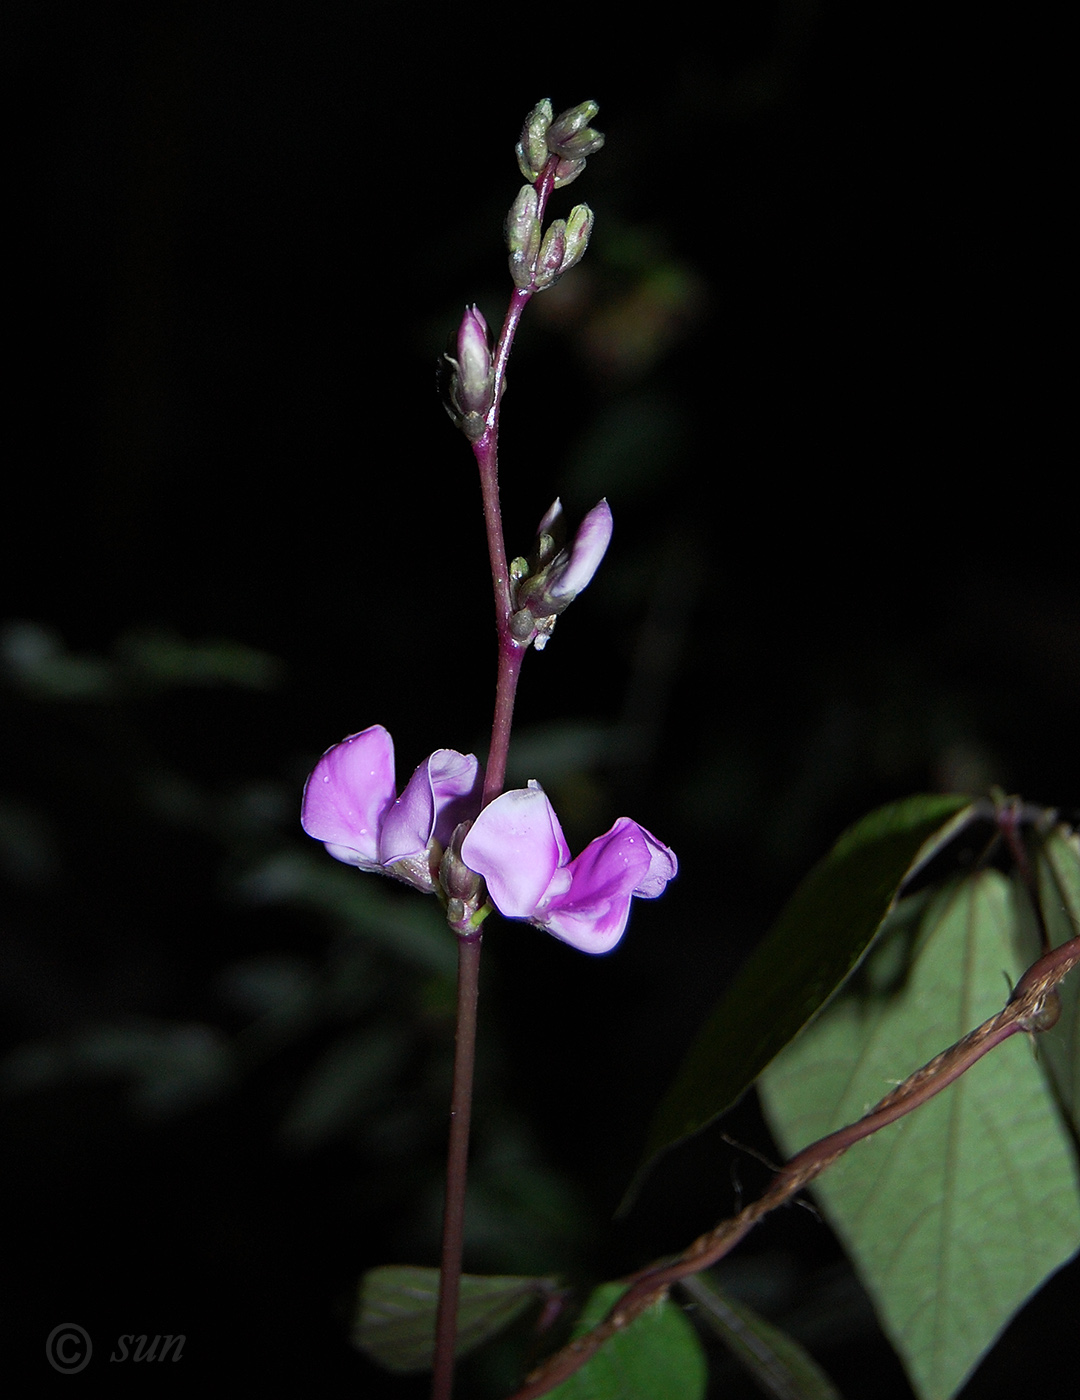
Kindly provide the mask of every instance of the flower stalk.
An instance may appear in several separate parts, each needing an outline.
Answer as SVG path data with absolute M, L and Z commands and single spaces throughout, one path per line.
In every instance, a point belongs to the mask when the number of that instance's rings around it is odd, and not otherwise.
M 452 1394 L 458 1305 L 464 1240 L 465 1202 L 475 1056 L 481 935 L 478 928 L 473 934 L 458 934 L 458 971 L 455 1046 L 440 1275 L 440 1292 L 436 1324 L 432 1400 L 448 1400 Z
M 584 167 L 584 154 L 600 148 L 603 138 L 593 131 L 583 138 L 580 134 L 596 111 L 595 104 L 584 104 L 559 118 L 572 129 L 559 132 L 562 139 L 575 141 L 571 159 L 550 145 L 547 135 L 553 121 L 550 103 L 540 103 L 528 116 L 517 152 L 522 172 L 531 183 L 523 188 L 508 217 L 506 230 L 514 286 L 490 368 L 490 399 L 481 432 L 466 431 L 478 468 L 494 598 L 497 645 L 496 695 L 480 808 L 487 809 L 503 792 L 517 686 L 530 638 L 515 636 L 512 626 L 514 599 L 506 549 L 499 492 L 498 430 L 508 360 L 524 310 L 534 293 L 552 284 L 565 268 L 581 260 L 592 221 L 575 211 L 569 248 L 564 225 L 546 245 L 540 236 L 548 201 L 559 177 L 574 178 Z M 441 1265 L 432 1400 L 452 1400 L 458 1295 L 463 1254 L 468 1142 L 472 1092 L 480 937 L 459 936 L 457 1027 Z M 550 266 L 540 267 L 545 253 Z

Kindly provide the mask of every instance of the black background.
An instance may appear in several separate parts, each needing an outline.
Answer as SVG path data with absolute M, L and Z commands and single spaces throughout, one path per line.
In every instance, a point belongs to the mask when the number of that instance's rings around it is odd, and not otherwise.
M 661 903 L 638 907 L 616 957 L 591 962 L 523 927 L 491 926 L 485 994 L 491 1094 L 530 1119 L 535 1155 L 568 1182 L 590 1218 L 569 1252 L 584 1277 L 611 1277 L 688 1241 L 760 1181 L 760 1167 L 711 1138 L 664 1165 L 635 1217 L 608 1228 L 655 1104 L 698 1022 L 809 865 L 861 811 L 914 790 L 1001 787 L 1072 812 L 1079 800 L 1080 613 L 1072 455 L 1064 409 L 1059 36 L 934 16 L 881 18 L 832 3 L 747 1 L 714 11 L 363 5 L 10 6 L 6 25 L 19 102 L 9 138 L 10 334 L 4 618 L 52 629 L 77 656 L 103 656 L 134 628 L 240 641 L 280 659 L 278 684 L 263 693 L 181 687 L 123 704 L 83 704 L 27 692 L 10 666 L 3 741 L 7 801 L 51 833 L 45 878 L 11 860 L 2 990 L 9 1048 L 141 1017 L 240 1029 L 213 988 L 226 968 L 260 954 L 324 961 L 333 945 L 327 923 L 300 912 L 239 910 L 220 894 L 231 854 L 209 823 L 170 824 L 139 805 L 137 774 L 164 766 L 212 795 L 263 781 L 286 796 L 277 841 L 300 845 L 294 814 L 304 776 L 322 747 L 375 721 L 394 733 L 400 777 L 436 746 L 483 751 L 494 663 L 478 493 L 468 449 L 436 402 L 433 364 L 467 300 L 498 324 L 508 291 L 500 224 L 520 181 L 511 149 L 530 104 L 597 99 L 608 144 L 555 211 L 585 198 L 598 218 L 587 262 L 527 315 L 510 371 L 501 459 L 508 544 L 519 553 L 557 491 L 574 517 L 607 494 L 617 527 L 605 569 L 523 676 L 517 781 L 544 776 L 576 849 L 626 811 L 676 847 L 683 873 Z M 189 1353 L 169 1373 L 110 1366 L 109 1383 L 152 1387 L 273 1378 L 328 1395 L 423 1394 L 373 1371 L 347 1344 L 348 1296 L 362 1268 L 403 1256 L 434 1263 L 431 1228 L 398 1219 L 388 1177 L 429 1188 L 441 1151 L 434 1127 L 422 1160 L 333 1140 L 306 1154 L 283 1150 L 276 1130 L 303 1067 L 326 1046 L 314 1034 L 257 1067 L 231 1095 L 156 1122 L 138 1116 L 119 1081 L 75 1075 L 9 1098 L 10 1359 L 33 1393 L 57 1383 L 40 1354 L 52 1325 L 74 1318 L 95 1336 L 95 1370 L 120 1333 L 186 1333 Z M 791 1210 L 746 1251 L 791 1279 L 789 1303 L 833 1284 L 853 1316 L 826 1228 Z M 848 1396 L 910 1392 L 870 1322 L 825 1331 L 818 1353 Z M 1036 1299 L 968 1392 L 1004 1395 L 1075 1299 L 1075 1268 Z M 591 735 L 583 756 L 544 773 L 525 769 L 550 729 Z M 770 1150 L 750 1105 L 731 1130 Z M 421 1021 L 437 1047 L 450 1035 L 444 1015 Z M 395 1016 L 412 995 L 391 978 Z

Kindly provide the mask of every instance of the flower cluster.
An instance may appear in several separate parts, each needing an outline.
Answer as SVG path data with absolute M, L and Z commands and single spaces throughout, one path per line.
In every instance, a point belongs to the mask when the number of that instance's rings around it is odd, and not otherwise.
M 393 875 L 428 893 L 437 889 L 446 849 L 455 843 L 466 867 L 484 879 L 490 901 L 507 918 L 527 920 L 582 951 L 604 954 L 616 945 L 624 932 L 632 898 L 656 898 L 678 870 L 674 853 L 638 823 L 623 817 L 573 860 L 554 809 L 538 784 L 506 792 L 480 810 L 482 774 L 475 756 L 439 749 L 417 768 L 400 797 L 396 794 L 392 738 L 379 724 L 349 737 L 325 753 L 309 777 L 304 794 L 301 825 L 337 859 L 364 869 Z

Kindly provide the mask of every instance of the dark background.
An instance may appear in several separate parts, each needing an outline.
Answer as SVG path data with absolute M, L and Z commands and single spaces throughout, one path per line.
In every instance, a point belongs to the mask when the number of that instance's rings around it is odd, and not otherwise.
M 168 1371 L 109 1366 L 110 1383 L 148 1388 L 273 1379 L 327 1395 L 422 1395 L 423 1384 L 384 1380 L 347 1343 L 352 1294 L 362 1269 L 387 1261 L 435 1262 L 453 984 L 434 911 L 391 889 L 358 913 L 330 873 L 295 821 L 303 779 L 323 747 L 376 721 L 396 737 L 399 779 L 436 746 L 483 752 L 495 662 L 473 462 L 435 397 L 435 359 L 468 300 L 498 325 L 509 293 L 500 224 L 520 182 L 511 149 L 530 105 L 597 99 L 608 145 L 554 211 L 585 198 L 598 218 L 586 264 L 529 308 L 511 367 L 501 456 L 508 545 L 520 553 L 556 492 L 574 519 L 606 493 L 617 525 L 604 570 L 524 673 L 512 780 L 544 780 L 576 850 L 626 812 L 673 844 L 683 871 L 662 902 L 639 906 L 615 956 L 591 961 L 526 927 L 492 923 L 487 937 L 471 1268 L 610 1278 L 681 1246 L 762 1184 L 764 1168 L 708 1133 L 663 1164 L 634 1215 L 609 1226 L 657 1101 L 702 1017 L 810 864 L 858 814 L 911 791 L 1002 788 L 1073 813 L 1079 801 L 1080 588 L 1063 395 L 1059 36 L 936 17 L 871 18 L 825 0 L 746 1 L 711 12 L 317 4 L 9 7 L 5 27 L 19 101 L 9 140 L 9 207 L 20 250 L 8 263 L 11 322 L 0 845 L 5 874 L 2 939 L 10 1362 L 28 1395 L 57 1383 L 40 1355 L 51 1327 L 74 1319 L 94 1336 L 97 1373 L 119 1334 L 185 1333 L 188 1353 Z M 763 1227 L 731 1266 L 730 1284 L 807 1341 L 848 1396 L 910 1393 L 822 1223 L 791 1210 Z M 1075 1267 L 1031 1304 L 967 1394 L 1004 1395 L 1076 1300 Z M 430 916 L 411 955 L 372 928 Z M 747 1103 L 728 1130 L 767 1153 L 768 1135 Z M 466 1382 L 479 1395 L 504 1393 L 513 1357 Z

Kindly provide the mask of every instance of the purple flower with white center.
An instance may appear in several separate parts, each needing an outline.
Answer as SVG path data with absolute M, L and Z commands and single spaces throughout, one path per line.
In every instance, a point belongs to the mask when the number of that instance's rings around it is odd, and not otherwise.
M 325 844 L 330 856 L 364 870 L 394 875 L 424 892 L 433 892 L 439 858 L 458 824 L 478 814 L 482 789 L 482 772 L 476 757 L 441 748 L 418 766 L 400 797 L 396 795 L 393 740 L 384 726 L 376 725 L 347 738 L 324 753 L 305 785 L 301 822 L 306 833 Z
M 485 879 L 490 899 L 505 917 L 525 919 L 582 951 L 596 954 L 608 952 L 623 937 L 632 897 L 656 898 L 678 871 L 675 854 L 635 821 L 621 817 L 605 835 L 596 838 L 573 860 L 552 804 L 538 784 L 532 781 L 527 788 L 506 792 L 489 804 L 476 819 L 461 843 L 462 860 Z

